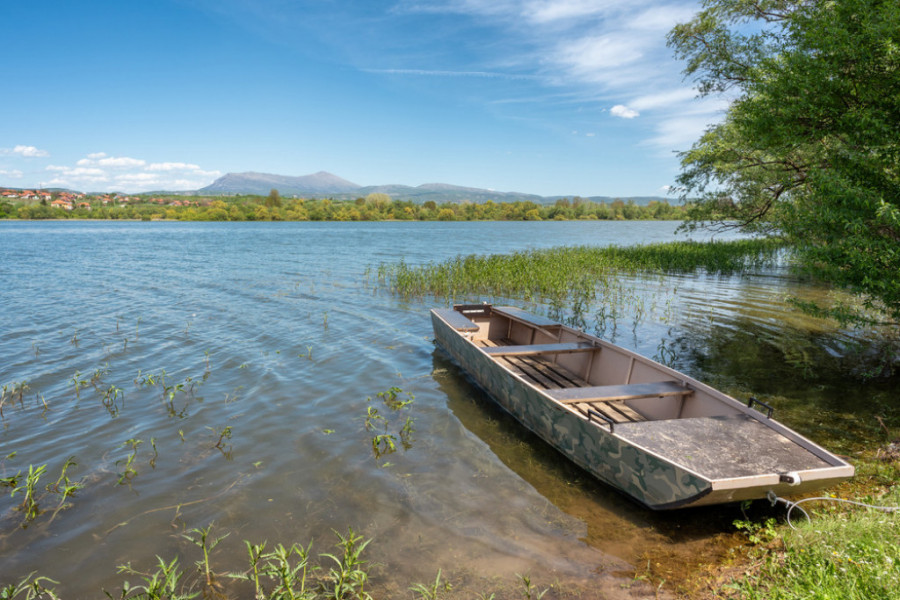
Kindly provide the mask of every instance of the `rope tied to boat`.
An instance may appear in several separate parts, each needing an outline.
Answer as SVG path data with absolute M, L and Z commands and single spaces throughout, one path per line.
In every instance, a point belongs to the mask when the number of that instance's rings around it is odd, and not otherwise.
M 773 507 L 779 502 L 784 504 L 787 509 L 786 516 L 787 522 L 791 529 L 797 530 L 791 520 L 791 513 L 795 508 L 801 512 L 808 522 L 812 521 L 810 515 L 802 508 L 798 505 L 808 502 L 817 501 L 828 501 L 853 505 L 885 512 L 892 513 L 900 511 L 900 507 L 883 506 L 875 505 L 847 499 L 832 497 L 814 497 L 802 499 L 795 502 L 780 497 L 770 490 L 767 494 L 767 498 Z

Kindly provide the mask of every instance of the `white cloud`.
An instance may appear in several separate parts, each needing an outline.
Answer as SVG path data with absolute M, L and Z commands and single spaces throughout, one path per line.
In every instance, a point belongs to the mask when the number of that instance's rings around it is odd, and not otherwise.
M 0 148 L 0 155 L 6 156 L 17 155 L 27 158 L 49 157 L 49 151 L 39 149 L 35 146 L 17 145 L 13 148 Z
M 136 159 L 128 157 L 116 157 L 108 156 L 104 153 L 95 153 L 89 155 L 85 158 L 81 159 L 75 163 L 81 166 L 92 166 L 96 165 L 105 167 L 120 168 L 127 168 L 140 167 L 145 165 L 146 161 L 140 159 Z
M 640 114 L 639 112 L 628 107 L 623 105 L 615 105 L 609 110 L 612 115 L 620 118 L 631 119 L 638 117 Z
M 49 152 L 37 148 L 33 146 L 18 145 L 13 148 L 13 153 L 22 155 L 24 157 L 45 157 L 49 156 Z
M 15 179 L 22 178 L 24 174 L 19 170 L 0 170 L 0 176 L 3 176 Z
M 145 168 L 149 171 L 199 171 L 200 167 L 194 164 L 179 162 L 167 162 L 163 163 L 151 163 Z
M 114 157 L 102 152 L 90 154 L 76 161 L 75 166 L 49 165 L 44 169 L 55 173 L 54 179 L 44 185 L 66 187 L 85 191 L 120 191 L 135 193 L 157 190 L 188 190 L 204 187 L 222 174 L 218 170 L 203 170 L 198 164 L 174 161 L 150 163 L 142 159 L 127 157 Z

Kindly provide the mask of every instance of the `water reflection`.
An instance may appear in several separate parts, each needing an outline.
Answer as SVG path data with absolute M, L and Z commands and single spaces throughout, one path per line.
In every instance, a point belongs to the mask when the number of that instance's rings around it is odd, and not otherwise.
M 669 545 L 668 554 L 681 556 L 682 561 L 696 558 L 697 548 L 687 548 L 688 542 L 699 539 L 708 541 L 710 551 L 721 545 L 716 536 L 730 531 L 732 521 L 740 516 L 740 509 L 733 505 L 664 512 L 649 511 L 612 488 L 596 480 L 519 423 L 501 408 L 439 348 L 433 354 L 433 377 L 447 397 L 448 407 L 465 428 L 485 443 L 499 460 L 557 509 L 574 520 L 579 539 L 591 547 L 634 564 L 642 557 L 658 551 L 662 545 Z

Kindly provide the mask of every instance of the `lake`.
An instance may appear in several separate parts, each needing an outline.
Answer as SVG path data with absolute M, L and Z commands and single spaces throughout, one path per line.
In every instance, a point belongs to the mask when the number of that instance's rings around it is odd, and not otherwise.
M 54 517 L 58 497 L 46 494 L 39 506 L 46 511 L 28 524 L 14 507 L 23 499 L 0 490 L 0 584 L 37 571 L 58 581 L 65 598 L 98 597 L 122 583 L 117 564 L 154 568 L 157 554 L 191 564 L 198 550 L 180 534 L 215 522 L 214 533 L 230 535 L 214 551 L 213 562 L 221 572 L 246 568 L 243 542 L 313 543 L 315 552 L 334 552 L 335 532 L 354 530 L 373 540 L 367 551 L 377 590 L 406 594 L 409 583 L 433 581 L 439 567 L 461 590 L 494 591 L 526 572 L 542 584 L 610 589 L 632 582 L 625 573 L 649 556 L 664 557 L 659 570 L 674 572 L 716 557 L 741 510 L 732 507 L 654 515 L 587 476 L 502 413 L 434 346 L 428 310 L 446 299 L 400 300 L 381 287 L 372 272 L 379 263 L 440 261 L 461 254 L 499 253 L 550 246 L 648 243 L 675 239 L 676 222 L 275 223 L 0 222 L 0 383 L 9 389 L 0 432 L 0 478 L 47 463 L 38 489 L 55 482 L 70 456 L 69 478 L 85 484 Z M 816 297 L 825 292 L 798 281 L 782 268 L 749 277 L 684 276 L 637 278 L 629 282 L 642 299 L 641 316 L 625 313 L 592 324 L 607 338 L 651 356 L 668 357 L 680 369 L 744 399 L 752 393 L 784 410 L 783 420 L 835 451 L 848 452 L 872 435 L 867 418 L 846 415 L 855 403 L 891 404 L 896 381 L 864 384 L 846 377 L 846 362 L 865 349 L 863 336 L 799 315 L 784 303 L 785 296 Z M 371 437 L 382 431 L 396 434 L 408 416 L 413 429 L 410 447 L 376 459 Z M 392 388 L 409 406 L 390 412 L 378 394 Z M 372 406 L 386 419 L 367 431 L 366 416 Z M 24 381 L 20 402 L 11 391 Z

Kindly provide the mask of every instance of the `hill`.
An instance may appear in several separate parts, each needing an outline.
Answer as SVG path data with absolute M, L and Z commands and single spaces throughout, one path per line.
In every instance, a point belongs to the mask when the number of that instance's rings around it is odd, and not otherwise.
M 197 195 L 266 195 L 274 188 L 283 196 L 328 197 L 338 200 L 348 200 L 366 196 L 372 193 L 384 193 L 396 200 L 406 200 L 421 204 L 430 200 L 439 204 L 448 202 L 459 203 L 464 202 L 483 203 L 488 201 L 501 202 L 533 202 L 539 204 L 552 204 L 563 198 L 571 199 L 576 196 L 546 196 L 517 192 L 505 192 L 440 183 L 432 183 L 415 186 L 398 184 L 362 186 L 327 172 L 321 171 L 315 174 L 297 177 L 253 172 L 229 173 L 221 177 L 210 185 L 196 191 Z M 583 199 L 598 202 L 610 202 L 614 200 L 632 201 L 639 205 L 646 205 L 652 201 L 669 201 L 663 197 L 626 197 L 592 196 Z

